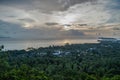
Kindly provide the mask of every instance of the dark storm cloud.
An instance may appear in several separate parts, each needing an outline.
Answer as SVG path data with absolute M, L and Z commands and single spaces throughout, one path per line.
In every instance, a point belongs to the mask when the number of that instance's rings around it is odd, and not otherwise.
M 37 9 L 41 11 L 46 12 L 53 11 L 66 10 L 71 6 L 75 5 L 76 4 L 80 4 L 86 2 L 94 2 L 98 0 L 33 0 L 35 1 L 31 0 L 0 0 L 0 5 L 3 5 L 15 7 L 15 6 L 19 8 L 21 8 L 27 10 L 32 10 Z
M 4 36 L 10 37 L 14 37 L 18 36 L 19 32 L 20 34 L 22 30 L 23 32 L 24 30 L 25 29 L 20 26 L 22 25 L 17 24 L 4 21 L 0 20 L 0 36 L 1 34 L 4 38 Z
M 120 30 L 120 28 L 113 28 L 113 30 Z
M 24 4 L 31 3 L 32 0 L 0 0 L 0 4 L 4 4 L 2 5 L 6 4 L 10 5 L 11 4 Z
M 22 19 L 18 19 L 19 21 L 23 21 L 24 23 L 24 21 L 27 22 L 36 22 L 32 19 L 26 18 Z
M 80 26 L 87 26 L 87 24 L 77 24 Z
M 120 21 L 120 13 L 119 15 L 120 11 L 120 0 L 111 0 L 111 2 L 108 2 L 110 3 L 106 5 L 107 10 L 109 10 L 109 12 L 111 15 L 111 17 L 108 21 L 108 23 L 119 23 Z
M 17 24 L 4 21 L 0 20 L 0 32 L 1 32 L 5 32 L 1 30 L 5 30 L 10 32 L 17 31 L 15 32 L 25 29 L 20 26 L 22 25 Z M 1 33 L 1 34 L 2 34 L 3 33 Z
M 84 32 L 83 32 L 79 30 L 75 30 L 71 29 L 72 30 L 69 30 L 62 34 L 69 36 L 85 36 Z
M 83 31 L 71 29 L 72 30 L 62 31 L 61 32 L 62 37 L 60 38 L 69 39 L 78 39 L 82 37 L 86 37 L 88 35 L 85 35 Z
M 114 0 L 110 3 L 113 3 L 111 5 L 107 5 L 108 7 L 114 10 L 120 10 L 120 0 Z
M 58 25 L 58 23 L 52 22 L 48 22 L 44 24 L 48 26 L 53 26 Z
M 9 37 L 14 38 L 31 39 L 53 39 L 51 38 L 56 39 L 62 38 L 60 39 L 67 38 L 72 38 L 70 39 L 82 36 L 85 36 L 84 32 L 77 30 L 71 30 L 73 29 L 65 31 L 61 31 L 61 29 L 56 27 L 57 28 L 52 28 L 42 27 L 39 29 L 25 29 L 19 26 L 22 26 L 17 24 L 16 24 L 8 22 L 7 22 L 0 20 L 0 36 L 3 37 L 7 37 L 5 36 Z
M 77 36 L 81 36 L 85 35 L 84 32 L 77 30 L 70 30 L 69 33 L 70 31 L 71 35 Z

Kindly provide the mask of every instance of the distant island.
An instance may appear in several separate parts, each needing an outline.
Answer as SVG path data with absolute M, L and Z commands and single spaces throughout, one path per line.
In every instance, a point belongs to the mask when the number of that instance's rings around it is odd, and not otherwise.
M 99 37 L 98 40 L 98 42 L 120 42 L 120 40 L 116 38 L 103 37 Z

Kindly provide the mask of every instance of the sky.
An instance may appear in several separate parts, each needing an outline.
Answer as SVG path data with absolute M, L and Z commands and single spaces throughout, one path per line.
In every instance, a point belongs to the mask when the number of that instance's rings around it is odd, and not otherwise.
M 99 37 L 115 37 L 120 38 L 120 0 L 0 0 L 0 38 L 7 37 L 19 39 L 83 39 L 83 38 L 87 39 L 91 39 Z

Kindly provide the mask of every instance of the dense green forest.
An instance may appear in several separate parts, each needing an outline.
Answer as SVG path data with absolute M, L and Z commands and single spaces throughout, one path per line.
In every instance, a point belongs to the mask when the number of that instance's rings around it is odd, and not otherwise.
M 42 48 L 35 49 L 33 48 L 29 48 L 26 50 L 22 50 L 4 51 L 0 51 L 0 80 L 120 80 L 120 43 L 116 43 L 106 42 L 105 43 L 87 44 L 67 44 L 63 46 L 51 46 L 44 48 L 40 47 Z

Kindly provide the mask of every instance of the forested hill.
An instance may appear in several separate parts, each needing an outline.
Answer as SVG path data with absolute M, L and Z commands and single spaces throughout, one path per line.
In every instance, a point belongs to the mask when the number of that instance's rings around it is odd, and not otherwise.
M 67 44 L 64 46 L 51 46 L 44 48 L 35 49 L 33 48 L 28 48 L 27 50 L 23 50 L 5 51 L 0 51 L 0 80 L 120 80 L 120 43 L 116 42 L 117 43 L 106 42 L 105 43 L 87 44 L 75 44 L 69 45 L 71 44 Z

